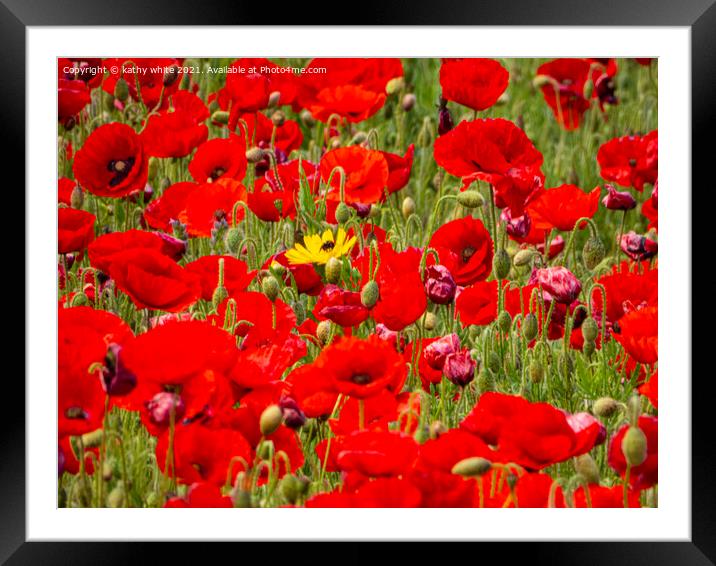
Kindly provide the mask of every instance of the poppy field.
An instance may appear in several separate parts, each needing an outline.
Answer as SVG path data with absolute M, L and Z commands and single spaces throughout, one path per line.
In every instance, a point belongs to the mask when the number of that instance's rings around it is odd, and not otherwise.
M 109 59 L 58 58 L 58 311 L 58 507 L 658 507 L 658 205 L 657 60 L 645 59 Z

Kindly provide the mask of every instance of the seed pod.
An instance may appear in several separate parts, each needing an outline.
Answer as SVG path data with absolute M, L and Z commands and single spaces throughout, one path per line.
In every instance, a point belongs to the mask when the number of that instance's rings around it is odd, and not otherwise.
M 509 255 L 506 250 L 500 248 L 496 253 L 493 259 L 493 272 L 496 278 L 499 280 L 505 279 L 509 273 L 511 265 L 511 261 Z
M 114 92 L 114 97 L 118 100 L 122 102 L 126 102 L 129 96 L 129 91 L 128 84 L 124 78 L 120 77 L 117 81 L 115 85 Z
M 593 458 L 587 453 L 578 456 L 574 458 L 575 471 L 584 477 L 588 483 L 595 484 L 599 484 L 600 480 L 600 475 L 599 470 Z
M 641 465 L 647 459 L 647 440 L 646 436 L 642 430 L 636 426 L 630 426 L 627 431 L 622 440 L 621 447 L 627 464 L 633 467 Z
M 471 457 L 462 460 L 456 463 L 451 470 L 453 474 L 461 475 L 465 477 L 480 477 L 489 471 L 493 467 L 490 461 L 481 457 Z
M 497 321 L 497 325 L 501 332 L 505 333 L 510 331 L 512 322 L 510 314 L 506 311 L 502 311 L 499 315 Z
M 582 250 L 582 259 L 584 264 L 587 269 L 592 270 L 604 259 L 606 251 L 603 242 L 597 236 L 588 238 Z
M 520 267 L 529 264 L 534 256 L 537 255 L 537 251 L 530 249 L 524 249 L 517 252 L 513 258 L 513 265 L 516 267 Z
M 336 284 L 340 279 L 342 268 L 342 262 L 334 257 L 330 257 L 326 263 L 325 268 L 326 280 L 330 283 Z
M 331 332 L 331 321 L 327 320 L 324 320 L 318 323 L 316 331 L 316 335 L 318 339 L 323 346 L 327 345 L 329 341 Z
M 339 202 L 336 208 L 335 215 L 336 219 L 339 224 L 344 224 L 350 219 L 351 213 L 350 208 L 343 202 Z
M 379 298 L 379 291 L 378 284 L 374 281 L 370 281 L 364 285 L 361 291 L 361 302 L 363 306 L 369 309 L 373 307 L 377 302 Z
M 401 208 L 402 214 L 405 219 L 409 218 L 414 212 L 415 214 L 416 206 L 415 202 L 410 196 L 404 198 Z
M 402 109 L 406 112 L 412 110 L 415 105 L 417 100 L 415 94 L 411 93 L 406 93 L 401 102 Z
M 264 277 L 261 283 L 263 293 L 272 301 L 275 301 L 279 294 L 280 289 L 279 284 L 275 277 L 271 276 Z
M 525 317 L 522 323 L 522 334 L 525 339 L 529 342 L 535 339 L 539 331 L 537 318 L 534 314 L 528 313 Z
M 530 378 L 532 382 L 537 384 L 542 382 L 544 378 L 544 369 L 541 363 L 538 359 L 534 359 L 531 363 L 529 368 L 529 372 Z
M 457 194 L 456 201 L 463 207 L 471 209 L 478 208 L 484 204 L 484 200 L 478 191 L 474 190 L 467 190 Z
M 214 123 L 227 125 L 229 121 L 230 115 L 228 111 L 221 110 L 217 110 L 212 115 L 210 120 Z
M 609 417 L 613 415 L 619 408 L 619 404 L 613 399 L 608 397 L 604 397 L 596 400 L 593 405 L 592 410 L 593 414 L 599 417 Z
M 581 328 L 583 337 L 586 342 L 593 342 L 596 340 L 598 333 L 598 326 L 594 318 L 590 316 L 585 319 L 582 324 Z
M 262 435 L 266 436 L 271 434 L 277 430 L 281 424 L 283 419 L 283 415 L 281 409 L 278 405 L 273 404 L 268 406 L 262 413 L 260 417 L 260 430 Z

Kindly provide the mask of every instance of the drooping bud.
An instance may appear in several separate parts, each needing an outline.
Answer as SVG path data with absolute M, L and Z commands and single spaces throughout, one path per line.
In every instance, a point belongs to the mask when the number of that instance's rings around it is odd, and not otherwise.
M 406 93 L 401 102 L 402 109 L 406 112 L 412 110 L 415 105 L 417 100 L 415 94 L 411 93 Z
M 302 482 L 294 474 L 287 474 L 280 482 L 279 489 L 284 498 L 291 504 L 295 504 L 301 495 L 303 490 Z
M 477 365 L 476 361 L 471 357 L 469 349 L 464 349 L 447 355 L 445 361 L 443 368 L 443 372 L 446 378 L 456 385 L 463 387 L 473 381 L 475 372 Z
M 283 413 L 279 405 L 269 405 L 261 414 L 259 423 L 262 436 L 268 436 L 277 430 L 281 424 L 283 419 Z
M 583 476 L 588 483 L 593 484 L 599 484 L 600 480 L 600 475 L 599 470 L 593 458 L 587 453 L 577 456 L 574 460 L 575 469 L 579 474 Z
M 213 123 L 226 125 L 229 121 L 230 115 L 228 111 L 221 110 L 217 110 L 212 114 L 211 119 Z
M 537 317 L 532 313 L 528 313 L 523 320 L 522 325 L 522 334 L 525 339 L 529 342 L 535 339 L 539 331 Z
M 336 208 L 335 214 L 336 220 L 339 224 L 344 224 L 350 219 L 351 213 L 350 208 L 343 202 L 339 202 Z
M 239 246 L 241 242 L 241 231 L 237 228 L 229 228 L 226 233 L 225 239 L 225 243 L 227 248 L 231 253 L 236 254 L 239 250 Z
M 404 198 L 401 206 L 401 210 L 402 214 L 405 219 L 409 218 L 414 212 L 415 214 L 416 206 L 415 202 L 410 196 Z
M 272 114 L 271 119 L 272 122 L 275 127 L 281 127 L 285 123 L 286 119 L 285 113 L 280 110 L 277 110 Z
M 72 307 L 81 306 L 88 306 L 90 303 L 88 296 L 83 292 L 77 292 L 72 298 L 71 303 L 70 303 Z
M 597 323 L 594 318 L 590 316 L 585 319 L 582 324 L 581 328 L 583 337 L 585 341 L 592 341 L 596 340 L 598 333 L 598 327 Z
M 228 290 L 223 286 L 218 286 L 215 290 L 212 296 L 212 304 L 215 309 L 226 299 L 228 298 Z
M 548 85 L 552 84 L 554 79 L 549 76 L 539 74 L 534 77 L 532 83 L 535 88 L 541 88 Z
M 107 506 L 111 508 L 118 508 L 123 506 L 124 502 L 125 494 L 123 484 L 123 482 L 119 482 L 112 490 L 107 497 Z
M 503 311 L 498 315 L 497 324 L 501 332 L 505 333 L 509 331 L 511 327 L 512 320 L 510 315 L 507 311 Z
M 478 208 L 484 204 L 484 200 L 478 191 L 474 190 L 467 190 L 461 192 L 457 194 L 456 199 L 459 204 L 464 207 L 470 209 Z
M 539 359 L 533 359 L 531 363 L 529 368 L 529 372 L 530 378 L 533 383 L 541 383 L 544 378 L 544 369 Z
M 513 259 L 513 265 L 519 267 L 527 265 L 531 262 L 533 257 L 539 253 L 532 249 L 523 249 L 516 253 Z
M 318 339 L 322 345 L 327 345 L 330 338 L 331 330 L 331 320 L 323 320 L 317 324 L 316 335 Z
M 163 78 L 163 87 L 171 87 L 177 80 L 179 76 L 179 69 L 177 65 L 173 65 L 167 69 L 166 68 Z
M 265 440 L 261 442 L 256 451 L 259 458 L 265 461 L 269 461 L 273 460 L 275 453 L 275 443 L 271 440 Z
M 618 410 L 619 406 L 618 402 L 612 398 L 607 397 L 603 397 L 596 400 L 593 405 L 592 410 L 593 414 L 597 416 L 602 418 L 611 416 Z
M 586 241 L 582 251 L 582 257 L 584 264 L 589 270 L 593 270 L 604 258 L 606 254 L 605 246 L 600 238 L 596 236 L 592 236 Z
M 247 150 L 245 155 L 248 162 L 254 164 L 261 162 L 266 156 L 266 151 L 258 147 L 253 147 Z
M 368 281 L 363 287 L 361 291 L 361 302 L 363 306 L 369 309 L 373 307 L 377 302 L 379 298 L 379 291 L 378 284 L 374 281 Z
M 634 467 L 641 465 L 647 459 L 647 439 L 645 434 L 641 429 L 636 426 L 630 426 L 624 436 L 622 440 L 621 446 L 626 462 L 629 466 Z
M 606 184 L 605 187 L 609 193 L 602 199 L 602 203 L 607 209 L 614 210 L 624 210 L 622 211 L 630 210 L 636 207 L 637 203 L 634 197 L 627 191 L 619 192 L 612 184 Z
M 128 84 L 124 78 L 120 77 L 117 81 L 115 85 L 114 92 L 114 98 L 122 102 L 126 102 L 129 96 L 129 89 Z
M 274 108 L 278 106 L 280 101 L 281 93 L 278 91 L 274 91 L 270 93 L 267 106 L 269 108 Z
M 511 267 L 511 261 L 508 252 L 504 249 L 499 249 L 495 254 L 493 261 L 493 272 L 495 277 L 499 280 L 507 278 Z
M 332 256 L 328 260 L 325 265 L 325 273 L 327 282 L 335 284 L 340 280 L 341 273 L 342 269 L 342 262 L 337 258 Z
M 303 125 L 308 128 L 312 128 L 316 124 L 316 120 L 312 116 L 311 112 L 306 109 L 300 112 L 300 119 Z
M 594 354 L 594 353 L 596 349 L 596 345 L 594 341 L 585 341 L 582 348 L 582 352 L 587 358 L 591 358 L 592 354 Z
M 81 209 L 83 205 L 84 199 L 84 193 L 79 185 L 75 185 L 71 193 L 70 199 L 71 207 L 75 209 Z
M 451 471 L 452 473 L 466 477 L 479 477 L 487 473 L 493 467 L 490 461 L 481 457 L 470 457 L 457 462 L 453 467 Z
M 279 294 L 280 290 L 279 284 L 276 278 L 270 275 L 263 278 L 261 282 L 262 291 L 272 302 L 275 301 Z
M 456 283 L 450 271 L 443 265 L 437 264 L 426 267 L 425 282 L 425 288 L 427 296 L 433 303 L 441 305 L 449 304 L 454 298 L 456 293 L 457 287 Z
M 440 421 L 436 420 L 431 423 L 429 427 L 429 435 L 431 439 L 435 439 L 439 438 L 443 434 L 445 434 L 449 430 L 447 426 Z
M 387 94 L 390 95 L 398 92 L 404 89 L 405 85 L 405 82 L 402 76 L 400 77 L 396 77 L 388 81 L 385 89 Z

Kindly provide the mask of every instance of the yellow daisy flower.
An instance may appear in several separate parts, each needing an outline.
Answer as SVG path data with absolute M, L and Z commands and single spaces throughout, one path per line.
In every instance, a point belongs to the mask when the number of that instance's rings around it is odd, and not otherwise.
M 331 230 L 325 230 L 322 235 L 315 234 L 304 237 L 304 245 L 297 244 L 291 249 L 286 252 L 286 257 L 291 265 L 306 264 L 310 263 L 325 264 L 329 258 L 334 257 L 338 258 L 349 253 L 356 241 L 356 237 L 354 236 L 347 240 L 347 234 L 343 228 L 339 228 L 335 237 Z

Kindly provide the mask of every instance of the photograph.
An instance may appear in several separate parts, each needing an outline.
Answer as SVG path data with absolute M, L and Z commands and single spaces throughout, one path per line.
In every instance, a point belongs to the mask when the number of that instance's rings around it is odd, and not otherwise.
M 84 57 L 71 54 L 56 58 L 56 112 L 56 164 L 57 202 L 56 265 L 44 265 L 56 275 L 56 352 L 57 416 L 57 498 L 44 504 L 66 508 L 546 508 L 544 519 L 557 508 L 658 508 L 659 255 L 658 194 L 659 64 L 658 57 L 249 57 L 230 52 L 224 57 Z M 666 382 L 688 380 L 671 365 L 664 365 Z M 50 458 L 56 446 L 41 446 Z

